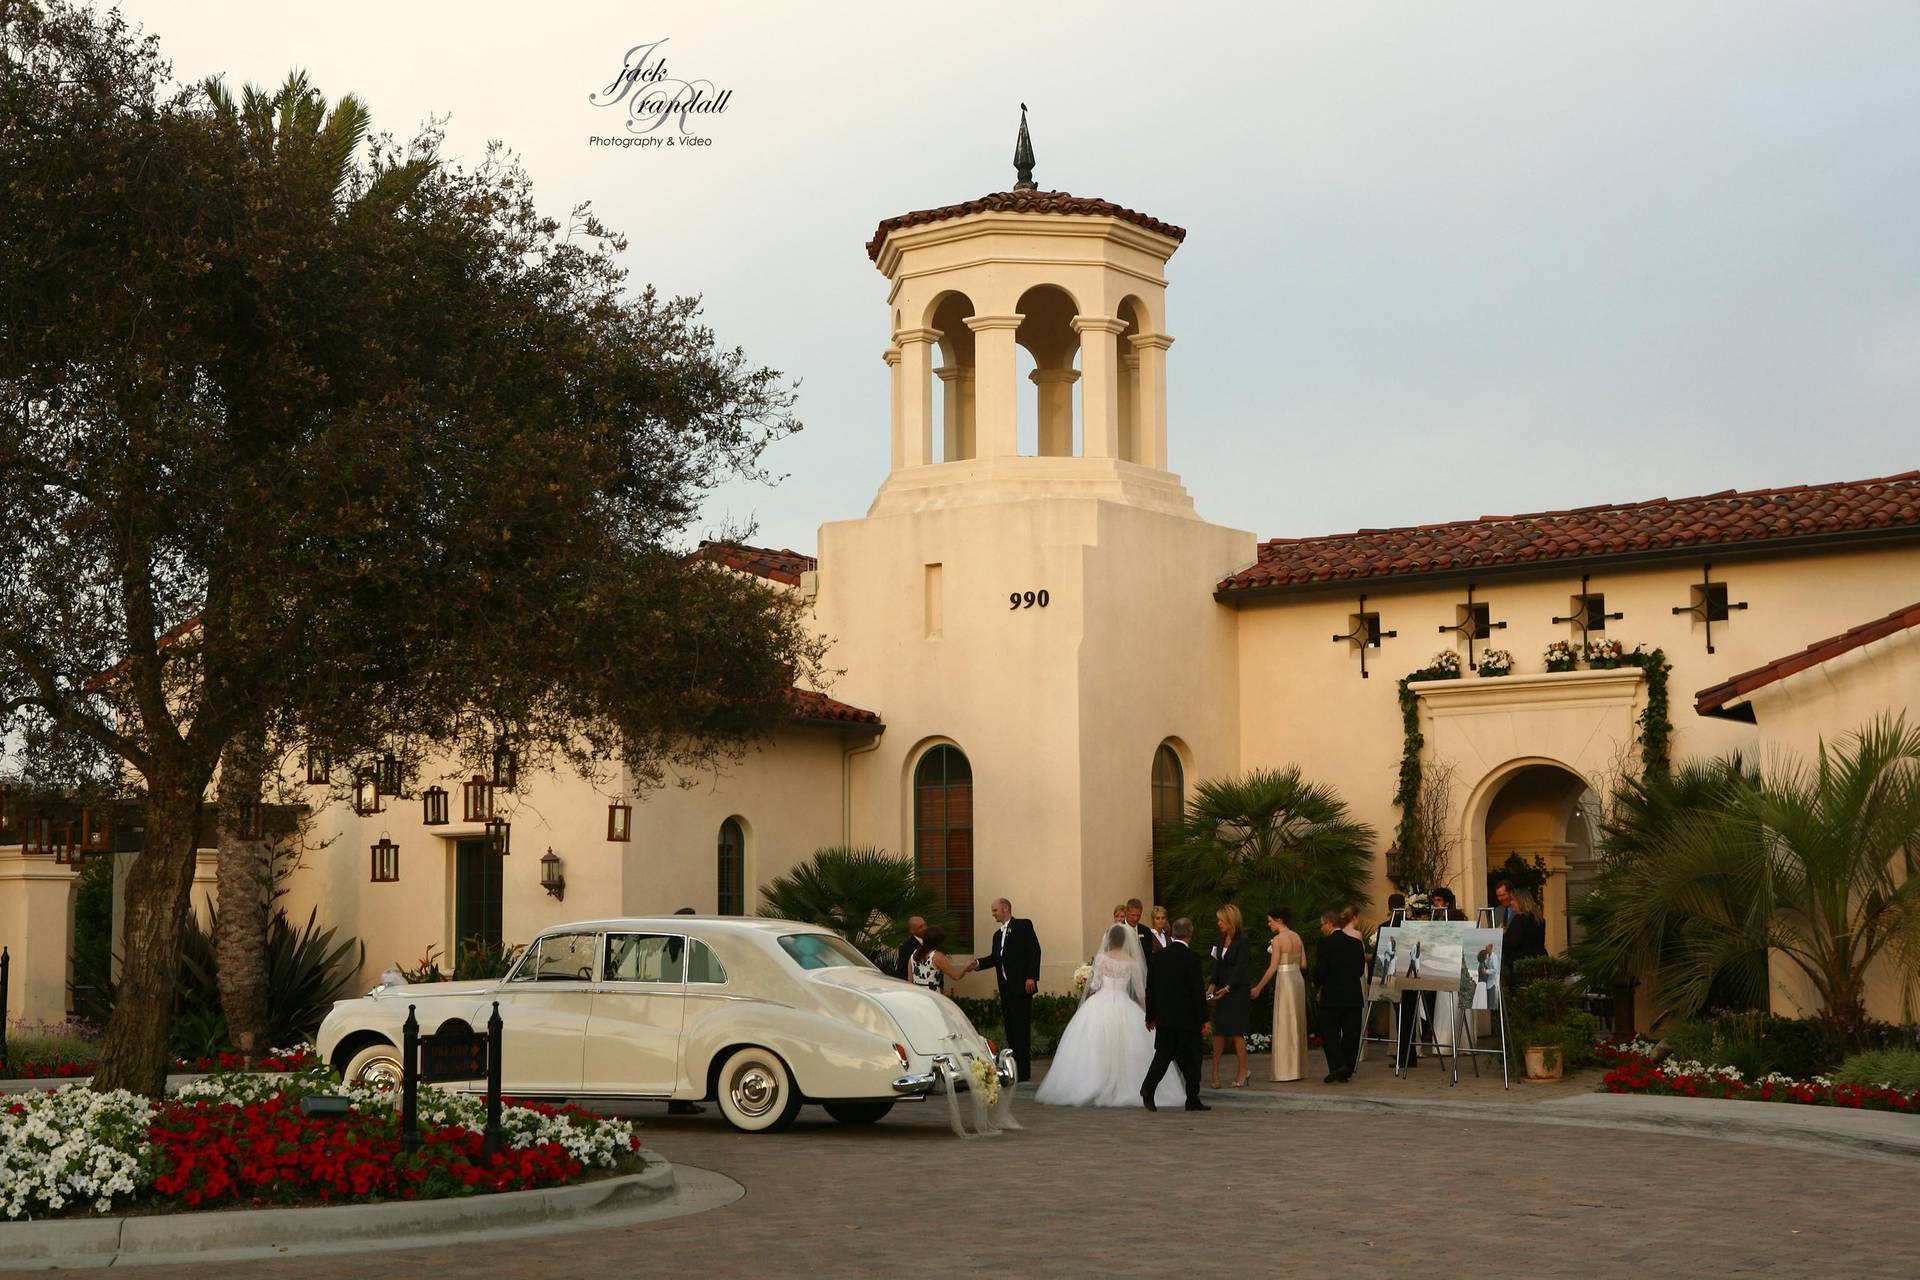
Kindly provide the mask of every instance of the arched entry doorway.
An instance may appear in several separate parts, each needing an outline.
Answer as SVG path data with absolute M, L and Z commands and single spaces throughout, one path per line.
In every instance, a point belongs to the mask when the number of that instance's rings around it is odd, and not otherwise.
M 1493 779 L 1482 799 L 1477 841 L 1486 875 L 1484 903 L 1494 903 L 1494 885 L 1509 878 L 1520 888 L 1533 890 L 1545 925 L 1549 952 L 1564 953 L 1572 940 L 1569 910 L 1588 891 L 1597 868 L 1598 800 L 1585 779 L 1557 762 L 1520 763 Z

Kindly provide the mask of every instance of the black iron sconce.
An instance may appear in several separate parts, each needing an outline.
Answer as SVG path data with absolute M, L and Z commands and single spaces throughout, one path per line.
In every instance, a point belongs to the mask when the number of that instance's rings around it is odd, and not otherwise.
M 1583 658 L 1590 652 L 1589 633 L 1593 631 L 1604 631 L 1606 622 L 1624 618 L 1623 612 L 1605 613 L 1604 594 L 1589 593 L 1589 575 L 1582 574 L 1581 587 L 1574 610 L 1568 616 L 1552 618 L 1553 623 L 1570 623 L 1581 632 Z
M 448 821 L 448 791 L 434 784 L 422 792 L 423 816 L 422 821 L 425 826 L 447 825 Z
M 1452 633 L 1465 636 L 1468 643 L 1468 666 L 1469 670 L 1478 669 L 1474 646 L 1475 641 L 1488 639 L 1492 629 L 1505 629 L 1508 625 L 1506 621 L 1493 622 L 1490 617 L 1490 606 L 1484 603 L 1476 603 L 1473 598 L 1475 587 L 1470 583 L 1467 589 L 1466 603 L 1460 607 L 1462 619 L 1453 625 L 1441 625 L 1436 629 L 1441 633 Z
M 1716 652 L 1713 640 L 1712 626 L 1715 621 L 1726 621 L 1733 610 L 1746 610 L 1749 606 L 1747 602 L 1729 602 L 1727 584 L 1713 582 L 1711 578 L 1711 563 L 1703 564 L 1703 577 L 1701 583 L 1692 589 L 1695 594 L 1693 603 L 1688 606 L 1676 606 L 1672 608 L 1672 615 L 1691 614 L 1702 619 L 1705 625 L 1706 651 L 1710 655 Z
M 1363 594 L 1359 596 L 1358 609 L 1351 632 L 1333 635 L 1333 642 L 1347 642 L 1359 651 L 1362 679 L 1370 678 L 1366 663 L 1366 649 L 1380 647 L 1382 639 L 1397 637 L 1397 630 L 1381 631 L 1379 613 L 1368 613 L 1365 608 L 1367 596 Z
M 564 900 L 566 882 L 562 868 L 563 862 L 550 847 L 540 860 L 540 885 L 546 892 L 557 900 Z

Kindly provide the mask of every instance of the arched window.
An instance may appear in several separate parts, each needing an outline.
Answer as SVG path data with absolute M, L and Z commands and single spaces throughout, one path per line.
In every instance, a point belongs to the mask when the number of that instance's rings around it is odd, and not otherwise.
M 973 791 L 970 764 L 959 748 L 943 744 L 932 749 L 920 760 L 914 774 L 914 854 L 917 876 L 929 886 L 954 923 L 948 938 L 949 951 L 964 954 L 973 950 Z
M 1164 743 L 1155 751 L 1151 771 L 1151 832 L 1153 859 L 1153 886 L 1156 900 L 1164 900 L 1158 855 L 1169 841 L 1184 813 L 1184 773 L 1177 753 L 1170 744 Z
M 717 914 L 725 916 L 739 916 L 745 913 L 744 831 L 738 819 L 730 818 L 721 823 L 718 839 L 718 897 Z

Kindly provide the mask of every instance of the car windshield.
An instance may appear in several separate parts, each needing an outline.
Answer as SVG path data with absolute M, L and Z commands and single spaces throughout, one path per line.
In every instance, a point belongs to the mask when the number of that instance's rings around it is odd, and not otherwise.
M 837 935 L 808 933 L 804 934 L 784 935 L 779 938 L 780 945 L 802 969 L 811 970 L 845 967 L 875 968 L 871 962 L 855 948 Z

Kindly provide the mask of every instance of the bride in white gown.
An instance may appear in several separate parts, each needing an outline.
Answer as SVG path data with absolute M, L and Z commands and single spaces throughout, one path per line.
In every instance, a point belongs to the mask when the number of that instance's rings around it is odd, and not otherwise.
M 1046 1074 L 1035 1095 L 1040 1103 L 1068 1106 L 1140 1107 L 1141 1089 L 1154 1054 L 1154 1034 L 1147 1029 L 1144 1018 L 1146 967 L 1137 931 L 1124 924 L 1114 924 L 1103 937 L 1081 1005 L 1062 1034 Z M 1158 1104 L 1178 1108 L 1186 1097 L 1177 1069 L 1167 1074 L 1154 1096 Z

